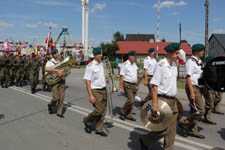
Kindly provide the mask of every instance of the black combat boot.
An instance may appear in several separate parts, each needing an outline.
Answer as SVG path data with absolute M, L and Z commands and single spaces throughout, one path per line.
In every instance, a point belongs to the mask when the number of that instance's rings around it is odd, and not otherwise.
M 32 88 L 31 91 L 32 94 L 36 93 L 35 92 L 35 88 Z
M 18 84 L 19 87 L 22 87 L 22 83 L 20 81 Z
M 5 88 L 8 88 L 8 83 L 5 83 Z

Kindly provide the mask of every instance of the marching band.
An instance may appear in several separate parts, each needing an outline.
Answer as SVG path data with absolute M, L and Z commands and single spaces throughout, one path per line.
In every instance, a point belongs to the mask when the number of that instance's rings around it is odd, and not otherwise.
M 203 70 L 201 58 L 204 54 L 205 45 L 199 44 L 192 45 L 192 51 L 193 55 L 188 60 L 185 65 L 185 80 L 186 86 L 185 90 L 190 104 L 190 112 L 189 116 L 181 121 L 179 121 L 183 113 L 178 109 L 182 109 L 182 105 L 176 97 L 177 93 L 177 78 L 178 74 L 177 65 L 177 59 L 179 56 L 180 44 L 174 43 L 168 45 L 164 48 L 167 54 L 165 58 L 157 62 L 154 56 L 155 48 L 150 48 L 147 50 L 149 54 L 144 61 L 144 74 L 145 80 L 144 84 L 148 87 L 149 92 L 145 98 L 139 102 L 144 111 L 149 111 L 150 117 L 145 116 L 148 120 L 148 124 L 155 124 L 155 121 L 161 117 L 160 106 L 158 99 L 164 101 L 172 112 L 172 116 L 163 130 L 159 131 L 154 131 L 154 129 L 147 134 L 142 136 L 139 140 L 142 149 L 148 149 L 148 146 L 164 137 L 164 150 L 173 150 L 176 132 L 177 122 L 183 131 L 183 137 L 191 136 L 202 139 L 206 137 L 198 132 L 198 123 L 202 116 L 204 117 L 203 122 L 216 126 L 216 122 L 213 122 L 210 116 L 211 112 L 223 115 L 224 113 L 220 112 L 219 105 L 222 99 L 222 95 L 221 91 L 216 91 L 207 86 L 202 82 L 203 76 Z M 53 114 L 56 103 L 58 103 L 57 116 L 64 119 L 63 108 L 65 93 L 65 83 L 66 77 L 63 73 L 63 70 L 53 67 L 65 59 L 63 54 L 59 55 L 58 50 L 54 48 L 51 52 L 52 59 L 48 52 L 41 60 L 38 55 L 32 54 L 32 57 L 18 54 L 15 57 L 13 53 L 7 56 L 5 52 L 2 52 L 2 56 L 0 58 L 0 84 L 2 88 L 7 88 L 14 85 L 20 87 L 26 85 L 30 82 L 31 91 L 32 95 L 36 92 L 36 88 L 39 82 L 39 72 L 42 68 L 42 87 L 44 91 L 52 91 L 52 99 L 48 106 L 49 114 Z M 85 81 L 86 87 L 90 102 L 95 109 L 83 120 L 85 133 L 91 134 L 93 130 L 93 124 L 96 122 L 95 134 L 105 137 L 109 136 L 103 131 L 104 123 L 108 101 L 106 88 L 109 81 L 104 77 L 106 76 L 102 59 L 103 56 L 101 48 L 94 48 L 93 51 L 94 58 L 86 67 L 83 78 Z M 137 77 L 138 75 L 138 68 L 136 62 L 136 51 L 128 51 L 128 59 L 122 65 L 120 75 L 119 92 L 124 92 L 127 100 L 120 110 L 120 119 L 123 121 L 127 120 L 136 121 L 132 114 L 135 98 L 138 91 Z M 45 77 L 46 73 L 55 73 L 60 80 L 56 83 L 52 85 L 48 85 Z M 204 96 L 205 104 L 203 100 L 202 95 Z

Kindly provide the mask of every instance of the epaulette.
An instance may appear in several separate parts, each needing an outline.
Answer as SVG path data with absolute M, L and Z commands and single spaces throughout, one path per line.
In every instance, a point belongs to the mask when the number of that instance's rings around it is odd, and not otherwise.
M 158 64 L 162 67 L 164 65 L 164 61 L 163 61 Z

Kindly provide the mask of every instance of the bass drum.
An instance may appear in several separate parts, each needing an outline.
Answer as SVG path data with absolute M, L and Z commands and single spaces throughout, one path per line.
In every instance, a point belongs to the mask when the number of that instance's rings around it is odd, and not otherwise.
M 205 83 L 209 88 L 219 92 L 225 92 L 225 57 L 216 57 L 208 62 L 204 68 L 203 73 L 203 78 L 205 82 Z

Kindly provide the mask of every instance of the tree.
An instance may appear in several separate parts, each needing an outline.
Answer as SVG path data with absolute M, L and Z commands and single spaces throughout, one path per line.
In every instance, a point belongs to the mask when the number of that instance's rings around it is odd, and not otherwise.
M 181 43 L 189 43 L 185 40 L 181 40 L 180 44 Z
M 166 40 L 163 36 L 163 40 L 162 38 L 161 42 L 166 42 Z
M 118 51 L 118 47 L 116 43 L 117 42 L 114 42 L 110 43 L 101 43 L 101 45 L 100 45 L 103 51 L 103 56 L 108 56 L 111 61 L 114 60 L 115 60 L 115 54 L 117 49 Z
M 116 56 L 116 50 L 118 50 L 117 40 L 118 41 L 124 41 L 124 35 L 118 31 L 117 32 L 113 34 L 113 39 L 111 43 L 103 43 L 103 41 L 100 45 L 101 49 L 102 47 L 103 52 L 103 56 L 108 56 L 109 58 L 109 60 L 114 61 Z
M 117 42 L 118 41 L 124 41 L 124 35 L 118 31 L 117 32 L 113 34 L 113 41 Z

